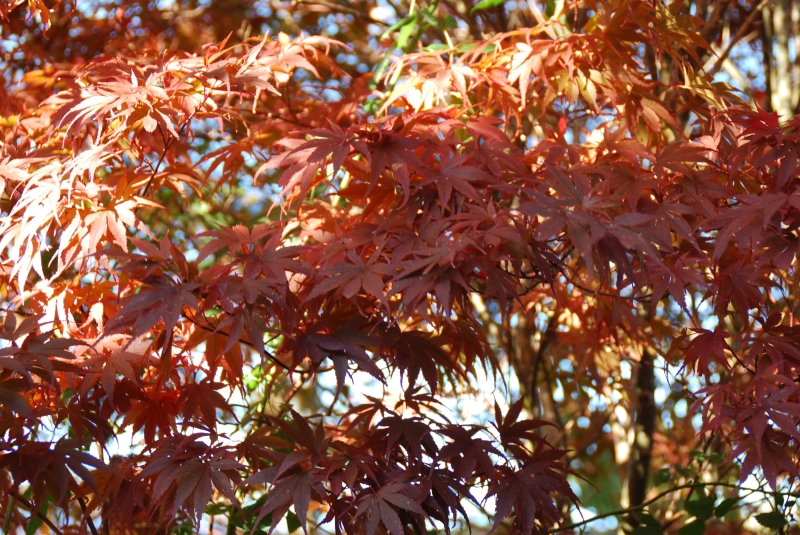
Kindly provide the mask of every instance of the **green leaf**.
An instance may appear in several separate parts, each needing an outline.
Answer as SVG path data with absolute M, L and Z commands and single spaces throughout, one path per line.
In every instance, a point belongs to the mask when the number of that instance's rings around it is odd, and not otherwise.
M 25 535 L 35 535 L 43 524 L 43 520 L 37 515 L 33 515 L 29 520 L 25 531 Z
M 715 496 L 710 496 L 708 497 L 704 497 L 697 499 L 688 501 L 685 506 L 685 511 L 701 520 L 708 520 L 714 513 Z
M 668 482 L 672 479 L 672 475 L 669 469 L 660 469 L 653 474 L 653 482 L 655 486 L 659 486 Z
M 186 520 L 171 529 L 170 534 L 173 535 L 193 535 L 195 532 L 195 528 L 193 520 Z
M 50 500 L 50 494 L 48 493 L 42 506 L 38 510 L 41 515 L 32 512 L 25 531 L 25 535 L 35 535 L 43 524 L 43 517 L 47 516 Z
M 727 457 L 721 453 L 715 452 L 709 456 L 709 460 L 713 463 L 717 465 L 721 464 L 725 461 Z
M 703 461 L 707 459 L 708 455 L 701 451 L 697 450 L 691 450 L 689 454 L 692 459 L 698 459 L 699 461 Z
M 697 472 L 693 468 L 687 467 L 683 467 L 679 465 L 674 465 L 675 470 L 683 477 L 689 478 L 693 478 L 697 476 Z
M 229 507 L 223 504 L 216 503 L 218 504 L 213 504 L 206 506 L 204 512 L 209 515 L 214 516 L 223 514 L 229 512 Z
M 434 51 L 445 50 L 449 48 L 446 44 L 438 43 L 434 43 L 423 48 L 424 51 Z
M 475 11 L 487 9 L 500 6 L 503 4 L 503 0 L 482 0 L 470 10 L 470 14 L 474 13 Z
M 289 511 L 286 517 L 287 525 L 289 533 L 291 533 L 301 528 L 302 525 L 295 513 Z
M 643 525 L 639 525 L 631 531 L 631 535 L 660 535 L 664 532 L 659 527 L 658 529 L 648 526 Z
M 555 12 L 556 0 L 547 0 L 545 7 L 545 14 L 548 19 L 552 17 L 553 16 Z
M 256 527 L 253 525 L 255 520 L 258 516 L 258 509 L 266 502 L 268 495 L 264 493 L 256 502 L 244 507 L 242 511 L 244 518 L 240 512 L 233 507 L 229 508 L 229 526 L 236 528 L 241 528 L 248 534 L 252 532 L 255 535 L 265 535 L 272 522 L 272 514 L 268 513 L 259 523 Z
M 377 112 L 383 104 L 383 100 L 374 98 L 372 98 L 367 100 L 363 103 L 363 107 L 364 111 L 368 114 L 373 114 Z
M 727 514 L 738 501 L 738 497 L 734 497 L 725 499 L 717 506 L 714 514 L 719 518 L 721 518 Z
M 455 18 L 451 15 L 446 15 L 444 19 L 444 24 L 447 29 L 453 29 L 457 28 L 457 22 Z
M 786 519 L 782 513 L 775 511 L 774 512 L 759 514 L 755 516 L 758 523 L 765 527 L 773 529 L 780 529 L 787 523 Z
M 394 32 L 403 27 L 408 25 L 416 20 L 416 15 L 410 15 L 401 19 L 390 26 L 381 36 L 380 40 L 386 39 Z
M 647 512 L 638 512 L 634 515 L 637 521 L 645 525 L 650 526 L 661 528 L 661 526 L 657 519 Z
M 377 65 L 370 84 L 370 88 L 374 89 L 377 85 L 381 77 L 384 73 L 389 65 L 391 61 L 392 53 L 396 48 L 396 44 L 393 44 L 385 54 L 384 56 Z
M 641 512 L 634 514 L 634 517 L 640 524 L 632 530 L 631 535 L 660 535 L 663 533 L 663 529 L 659 522 L 650 513 Z
M 432 15 L 432 13 L 427 10 L 421 10 L 418 12 L 422 15 L 422 19 L 425 23 L 438 29 L 443 29 L 443 24 L 439 19 Z
M 466 42 L 458 44 L 456 47 L 460 52 L 468 52 L 474 49 L 479 43 L 473 41 L 471 42 Z M 485 54 L 493 52 L 495 48 L 495 45 L 486 45 L 481 50 L 481 54 Z
M 409 39 L 414 31 L 416 25 L 410 23 L 403 26 L 399 33 L 396 43 L 396 47 L 403 49 L 407 47 L 409 43 Z M 414 15 L 414 22 L 418 18 Z
M 10 525 L 12 517 L 10 511 L 14 509 L 15 503 L 15 499 L 14 495 L 10 495 L 8 499 L 8 504 L 2 531 L 3 535 L 8 535 L 9 533 Z
M 677 531 L 677 535 L 703 535 L 705 531 L 706 527 L 704 520 L 696 520 L 687 524 L 686 524 Z

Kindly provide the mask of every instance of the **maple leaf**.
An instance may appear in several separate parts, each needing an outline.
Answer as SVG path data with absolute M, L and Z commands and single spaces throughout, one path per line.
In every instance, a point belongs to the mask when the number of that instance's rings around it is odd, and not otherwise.
M 404 196 L 402 205 L 407 204 L 411 192 L 410 185 L 410 176 L 412 171 L 421 170 L 424 166 L 422 161 L 415 152 L 423 143 L 419 140 L 403 136 L 403 133 L 413 128 L 414 122 L 407 123 L 399 116 L 392 127 L 379 130 L 376 134 L 368 133 L 361 133 L 365 139 L 370 157 L 370 186 L 365 190 L 364 197 L 368 195 L 377 183 L 380 176 L 388 169 L 399 184 Z
M 712 372 L 710 366 L 712 362 L 726 370 L 730 369 L 729 357 L 725 354 L 725 350 L 732 351 L 725 339 L 731 335 L 726 331 L 718 327 L 713 331 L 702 329 L 691 329 L 697 334 L 686 347 L 684 355 L 684 360 L 687 366 L 696 368 L 697 372 L 707 376 Z M 673 347 L 677 347 L 688 335 L 684 335 L 676 340 Z M 671 348 L 670 354 L 674 353 Z
M 522 420 L 519 419 L 523 406 L 524 400 L 520 399 L 511 405 L 504 416 L 499 404 L 495 403 L 495 421 L 493 424 L 500 437 L 502 445 L 508 449 L 516 452 L 520 451 L 518 448 L 524 445 L 526 441 L 530 441 L 536 444 L 542 443 L 544 439 L 533 431 L 543 426 L 550 426 L 557 427 L 553 423 L 542 420 L 535 419 L 531 420 L 526 419 Z
M 144 355 L 145 348 L 139 343 L 125 348 L 121 342 L 126 341 L 127 337 L 120 335 L 112 335 L 96 341 L 85 349 L 94 355 L 80 363 L 88 372 L 81 384 L 80 393 L 85 396 L 94 385 L 99 381 L 112 403 L 113 401 L 117 375 L 121 375 L 135 384 L 139 382 L 139 374 L 133 369 L 148 363 L 153 364 L 152 360 Z
M 744 459 L 740 473 L 740 478 L 745 478 L 749 475 L 758 467 L 762 468 L 764 476 L 772 488 L 776 488 L 779 475 L 786 473 L 797 476 L 798 470 L 785 448 L 777 440 L 774 431 L 769 430 L 758 438 L 748 434 L 740 439 L 731 455 L 744 455 Z
M 206 428 L 215 431 L 217 423 L 217 410 L 230 415 L 234 415 L 233 409 L 222 395 L 216 391 L 226 385 L 222 383 L 217 383 L 210 381 L 206 378 L 199 382 L 190 382 L 182 386 L 180 400 L 183 404 L 183 411 L 184 419 L 183 426 L 185 430 L 198 411 L 199 417 Z
M 348 258 L 353 263 L 338 263 L 324 268 L 318 271 L 317 276 L 326 278 L 316 283 L 306 299 L 309 300 L 334 290 L 346 299 L 351 299 L 362 290 L 386 305 L 384 292 L 385 284 L 380 274 L 380 268 L 374 265 L 374 259 L 366 264 L 360 259 L 348 251 Z
M 516 524 L 522 532 L 528 535 L 534 532 L 536 520 L 543 523 L 542 514 L 549 523 L 559 521 L 559 513 L 550 494 L 559 492 L 574 502 L 578 502 L 578 498 L 573 492 L 563 473 L 565 470 L 562 464 L 551 460 L 543 459 L 529 464 L 519 471 L 513 472 L 505 470 L 499 482 L 491 488 L 488 496 L 496 496 L 495 520 L 490 532 L 494 532 L 501 522 L 509 516 L 513 509 Z M 563 456 L 563 452 L 556 452 L 556 456 Z
M 764 300 L 764 296 L 760 287 L 770 287 L 775 285 L 769 278 L 765 277 L 759 268 L 744 258 L 733 263 L 720 271 L 715 278 L 715 282 L 718 286 L 716 309 L 718 315 L 723 316 L 727 314 L 728 305 L 732 302 L 736 305 L 739 315 L 744 321 L 748 321 L 748 310 L 759 307 Z
M 39 321 L 44 315 L 31 315 L 25 316 L 21 323 L 18 323 L 17 315 L 12 311 L 5 312 L 3 324 L 0 327 L 0 338 L 12 342 L 32 332 L 38 330 L 39 326 Z
M 480 466 L 483 475 L 489 478 L 493 478 L 495 470 L 494 464 L 489 454 L 502 455 L 491 442 L 485 439 L 474 439 L 474 435 L 483 429 L 479 427 L 467 429 L 454 425 L 448 425 L 438 431 L 439 434 L 450 437 L 454 441 L 442 447 L 438 454 L 438 459 L 449 460 L 459 455 L 458 463 L 455 467 L 455 475 L 463 480 L 469 480 L 475 472 L 476 466 Z
M 360 472 L 375 482 L 379 482 L 376 473 L 379 469 L 376 457 L 372 455 L 363 452 L 358 448 L 340 441 L 335 441 L 330 445 L 343 454 L 342 462 L 346 463 L 342 476 L 342 480 L 351 488 L 356 488 L 356 480 Z
M 343 130 L 336 124 L 330 123 L 330 129 L 313 129 L 304 133 L 310 140 L 300 142 L 300 140 L 286 140 L 278 143 L 290 147 L 290 150 L 283 153 L 257 171 L 256 177 L 264 170 L 280 166 L 288 167 L 282 179 L 283 194 L 287 193 L 299 183 L 301 188 L 300 197 L 304 197 L 312 177 L 319 167 L 330 155 L 333 168 L 333 177 L 337 174 L 345 160 L 353 151 L 358 151 L 369 159 L 370 153 L 366 144 Z
M 251 230 L 242 225 L 237 225 L 233 227 L 222 227 L 218 230 L 204 232 L 199 234 L 194 238 L 198 239 L 208 237 L 214 238 L 204 245 L 198 253 L 196 261 L 199 265 L 205 258 L 226 247 L 232 255 L 237 253 L 237 248 L 241 248 L 245 250 L 265 237 L 269 236 L 272 230 L 268 225 L 261 224 L 256 226 Z M 274 233 L 270 240 L 271 241 L 275 239 Z
M 438 453 L 438 448 L 431 434 L 432 430 L 419 418 L 404 419 L 398 416 L 390 416 L 383 419 L 378 423 L 379 427 L 385 428 L 385 432 L 387 437 L 387 448 L 386 452 L 387 456 L 393 447 L 402 439 L 400 443 L 411 453 L 412 453 L 418 462 L 422 462 L 423 448 L 428 455 L 434 456 Z
M 26 482 L 31 485 L 33 501 L 36 505 L 35 510 L 39 511 L 50 493 L 55 502 L 61 504 L 67 495 L 67 491 L 78 486 L 74 474 L 97 494 L 99 494 L 92 472 L 86 466 L 90 466 L 98 470 L 112 470 L 90 454 L 81 451 L 82 441 L 75 439 L 63 439 L 53 444 L 31 440 L 25 443 L 24 447 L 5 451 L 0 457 L 0 467 L 8 470 L 13 478 L 14 484 L 18 486 Z
M 454 518 L 460 513 L 471 529 L 470 518 L 462 504 L 462 498 L 466 498 L 476 505 L 481 504 L 470 492 L 469 487 L 463 483 L 451 470 L 436 469 L 431 472 L 428 479 L 425 483 L 431 486 L 431 495 L 421 504 L 430 517 L 440 520 L 444 525 L 446 533 L 449 533 L 449 521 L 450 513 Z
M 137 293 L 122 300 L 120 310 L 107 321 L 105 330 L 106 334 L 112 334 L 131 329 L 133 338 L 145 333 L 162 321 L 166 331 L 171 333 L 183 311 L 184 307 L 194 311 L 198 311 L 197 298 L 192 292 L 201 286 L 197 283 L 173 284 L 164 278 L 159 278 L 150 281 L 151 289 L 143 289 Z
M 30 380 L 30 372 L 49 382 L 55 382 L 55 371 L 78 371 L 78 368 L 70 363 L 75 360 L 75 354 L 67 350 L 73 346 L 84 343 L 80 341 L 72 339 L 54 338 L 52 331 L 33 336 L 32 333 L 25 337 L 20 346 L 14 345 L 0 349 L 0 367 L 21 373 Z M 14 334 L 31 328 L 31 324 L 25 325 L 25 321 Z
M 24 395 L 29 389 L 29 383 L 22 378 L 8 377 L 0 379 L 0 410 L 11 412 L 22 418 L 35 418 L 34 413 L 27 401 Z
M 299 471 L 278 480 L 270 490 L 267 498 L 259 509 L 255 524 L 258 525 L 264 517 L 271 514 L 273 520 L 268 533 L 272 533 L 278 524 L 278 519 L 282 518 L 292 505 L 305 533 L 307 533 L 307 516 L 312 494 L 315 478 L 313 473 L 306 471 Z M 244 484 L 252 484 L 261 482 L 263 470 L 247 479 Z
M 313 432 L 307 420 L 295 411 L 291 411 L 292 417 L 298 432 L 292 432 L 290 428 L 284 421 L 280 421 L 282 429 L 299 444 L 309 449 L 316 458 L 322 456 L 327 449 L 331 439 L 326 437 L 323 423 L 318 424 L 316 428 Z
M 441 346 L 444 340 L 416 330 L 400 331 L 393 329 L 388 334 L 386 342 L 389 346 L 388 350 L 394 355 L 394 364 L 401 372 L 401 377 L 405 376 L 407 383 L 407 390 L 413 390 L 421 373 L 432 392 L 437 392 L 439 385 L 439 369 L 449 369 L 457 373 L 461 372 L 458 366 Z
M 215 488 L 238 507 L 238 503 L 232 487 L 233 483 L 239 481 L 238 472 L 245 467 L 231 457 L 230 452 L 222 448 L 210 448 L 195 439 L 202 435 L 192 435 L 187 437 L 178 437 L 163 439 L 153 444 L 154 452 L 148 464 L 142 471 L 138 478 L 143 479 L 155 476 L 151 496 L 151 511 L 161 505 L 160 501 L 166 494 L 168 490 L 173 489 L 172 509 L 177 511 L 191 496 L 193 499 L 190 510 L 198 524 Z
M 461 154 L 453 156 L 443 154 L 441 164 L 436 168 L 426 169 L 421 185 L 435 184 L 437 189 L 440 202 L 448 203 L 454 190 L 474 202 L 483 203 L 482 195 L 478 193 L 473 183 L 478 181 L 491 182 L 493 177 L 482 170 L 468 164 L 469 155 Z
M 705 279 L 692 269 L 686 266 L 690 261 L 686 254 L 682 257 L 674 260 L 673 265 L 655 266 L 648 268 L 648 273 L 653 289 L 652 302 L 659 302 L 668 291 L 671 299 L 675 301 L 684 311 L 688 310 L 686 303 L 686 287 L 691 284 L 701 287 L 705 285 Z
M 90 436 L 98 442 L 103 442 L 109 436 L 113 435 L 113 429 L 107 420 L 100 414 L 90 404 L 74 401 L 66 407 L 67 417 L 77 436 Z
M 528 89 L 532 73 L 537 76 L 543 74 L 542 50 L 548 46 L 545 41 L 539 40 L 534 43 L 516 43 L 516 51 L 512 54 L 509 72 L 509 83 L 513 84 L 518 82 L 522 105 L 525 106 L 528 95 Z
M 150 443 L 155 442 L 156 431 L 163 435 L 170 435 L 175 426 L 176 414 L 180 414 L 178 400 L 180 392 L 174 390 L 166 391 L 160 391 L 154 388 L 147 388 L 142 390 L 139 397 L 131 405 L 120 425 L 123 428 L 130 426 L 133 433 L 142 430 L 146 441 Z
M 361 140 L 352 138 L 335 123 L 329 122 L 330 129 L 315 129 L 304 133 L 312 138 L 304 143 L 301 147 L 304 152 L 312 149 L 307 157 L 308 161 L 312 162 L 325 160 L 330 154 L 333 166 L 333 174 L 335 175 L 341 167 L 346 157 L 352 152 L 357 150 L 369 159 L 370 153 L 366 144 Z
M 757 318 L 762 325 L 762 329 L 754 333 L 750 338 L 751 344 L 749 352 L 757 355 L 764 354 L 771 359 L 773 364 L 780 364 L 788 361 L 794 363 L 800 361 L 800 345 L 798 336 L 800 328 L 796 326 L 781 325 L 782 313 L 776 312 L 765 318 Z
M 384 375 L 366 351 L 354 343 L 340 337 L 321 332 L 322 325 L 309 326 L 307 331 L 298 335 L 295 340 L 287 345 L 287 349 L 291 350 L 293 354 L 292 366 L 298 366 L 306 356 L 314 365 L 318 365 L 327 357 L 332 361 L 336 377 L 337 387 L 334 398 L 334 402 L 341 392 L 345 384 L 345 380 L 349 371 L 348 361 L 352 360 L 357 366 L 359 370 L 365 371 L 380 381 L 385 382 Z
M 302 462 L 310 462 L 313 466 L 320 462 L 325 456 L 331 441 L 326 435 L 322 424 L 318 425 L 315 430 L 312 430 L 307 420 L 295 410 L 291 410 L 292 423 L 277 417 L 269 418 L 280 430 L 283 434 L 284 438 L 280 440 L 266 439 L 266 443 L 274 444 L 274 451 L 270 453 L 277 461 L 275 465 L 266 468 L 252 475 L 247 480 L 248 484 L 263 484 L 269 482 L 273 483 L 286 472 L 293 469 Z M 286 446 L 301 446 L 298 450 L 293 447 L 287 448 Z M 284 453 L 285 449 L 293 449 L 288 453 Z M 292 442 L 287 444 L 286 438 Z
M 224 372 L 222 378 L 236 386 L 241 386 L 244 378 L 244 356 L 239 339 L 232 336 L 210 332 L 205 329 L 197 329 L 186 346 L 193 349 L 197 345 L 204 344 L 204 356 L 207 364 L 210 378 L 216 376 L 217 369 L 221 367 Z M 242 318 L 242 329 L 244 320 Z
M 418 503 L 402 492 L 410 490 L 408 485 L 395 483 L 381 487 L 376 493 L 368 493 L 359 499 L 357 509 L 355 514 L 356 518 L 368 513 L 366 528 L 367 535 L 374 535 L 380 522 L 393 535 L 400 535 L 404 533 L 403 524 L 396 508 L 420 514 L 425 513 Z
M 708 148 L 700 144 L 688 143 L 675 143 L 667 146 L 657 157 L 654 162 L 654 172 L 657 178 L 662 179 L 667 170 L 686 175 L 692 175 L 691 165 L 706 163 L 709 161 L 706 156 L 708 152 Z M 641 102 L 645 104 L 646 100 Z
M 223 227 L 216 231 L 211 231 L 199 234 L 197 238 L 210 236 L 215 238 L 204 245 L 199 252 L 196 260 L 198 264 L 211 255 L 226 247 L 231 254 L 236 254 L 240 260 L 245 264 L 244 279 L 251 280 L 263 274 L 268 280 L 285 283 L 287 279 L 286 271 L 310 275 L 310 271 L 306 263 L 296 258 L 305 252 L 307 248 L 300 246 L 281 246 L 281 234 L 273 229 L 268 225 L 257 225 L 251 231 L 241 225 L 233 227 Z M 265 243 L 261 243 L 265 238 L 269 238 Z

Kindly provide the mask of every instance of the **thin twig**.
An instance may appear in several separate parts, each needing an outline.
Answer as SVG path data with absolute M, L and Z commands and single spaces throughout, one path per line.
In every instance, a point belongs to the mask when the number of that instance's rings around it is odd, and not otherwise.
M 90 515 L 87 515 L 87 510 L 86 505 L 82 497 L 78 496 L 77 500 L 80 505 L 82 511 L 92 535 L 99 535 L 96 528 Z
M 360 10 L 327 0 L 304 0 L 302 3 L 313 5 L 314 4 L 323 6 L 335 11 L 346 14 L 366 20 L 379 25 L 388 26 L 386 22 L 374 18 Z
M 731 353 L 739 364 L 754 376 L 758 374 L 756 371 L 750 369 L 739 357 L 729 346 L 728 348 L 729 352 Z
M 46 525 L 58 535 L 64 535 L 47 516 L 40 511 L 42 510 L 36 510 L 36 516 L 40 518 Z M 34 509 L 33 505 L 29 501 L 24 498 L 16 491 L 12 491 L 12 493 L 17 500 L 21 503 L 33 513 Z
M 195 325 L 209 332 L 220 334 L 229 335 L 228 333 L 203 325 L 190 316 L 185 315 L 186 319 Z M 268 351 L 264 350 L 265 355 L 276 364 L 278 365 L 287 371 L 291 371 L 289 367 Z M 242 339 L 238 339 L 238 342 L 244 344 L 257 351 L 258 350 L 253 343 Z
M 624 296 L 590 288 L 577 281 L 579 276 L 575 270 L 567 264 L 565 262 L 563 266 L 574 273 L 574 278 L 570 278 L 566 273 L 562 271 L 565 276 L 565 280 L 580 290 L 590 293 L 596 297 L 598 296 L 609 297 L 648 303 L 652 301 L 652 294 L 650 294 L 639 296 Z
M 151 166 L 152 171 L 151 176 L 146 185 L 141 196 L 145 196 L 148 192 L 151 185 L 158 173 L 158 171 L 167 154 L 174 144 L 174 143 L 180 139 L 180 136 L 191 122 L 199 107 L 198 107 L 182 121 L 177 130 L 178 137 L 170 137 L 169 141 L 167 141 L 166 136 L 160 124 L 156 124 L 160 133 L 165 146 L 163 152 L 154 168 Z M 206 93 L 204 89 L 205 96 L 200 106 L 204 106 L 210 97 L 210 93 Z
M 717 60 L 712 68 L 708 71 L 708 75 L 713 77 L 717 73 L 737 42 L 743 37 L 759 12 L 769 4 L 772 0 L 763 0 L 756 6 L 755 6 L 750 14 L 740 27 Z
M 734 484 L 718 482 L 697 482 L 677 486 L 660 493 L 653 498 L 644 502 L 637 506 L 617 510 L 606 513 L 603 513 L 582 521 L 550 529 L 548 533 L 555 533 L 574 529 L 604 518 L 615 516 L 620 516 L 639 511 L 647 507 L 667 495 L 682 490 L 718 486 L 732 488 L 736 488 L 740 490 L 755 492 L 760 492 L 764 494 L 787 496 L 796 497 L 800 497 L 800 494 L 789 492 L 781 492 L 758 489 L 745 488 Z
M 164 150 L 155 166 L 151 167 L 152 171 L 151 175 L 142 193 L 142 196 L 147 195 L 153 181 L 157 175 L 161 165 L 170 149 L 177 138 L 171 137 L 168 142 L 163 131 L 159 123 L 157 126 L 165 145 Z

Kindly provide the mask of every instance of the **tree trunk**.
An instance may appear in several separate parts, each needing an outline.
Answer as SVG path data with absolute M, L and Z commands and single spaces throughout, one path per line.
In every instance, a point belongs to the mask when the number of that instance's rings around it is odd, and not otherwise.
M 771 8 L 772 16 L 772 34 L 775 39 L 775 60 L 773 81 L 772 106 L 784 121 L 789 119 L 793 116 L 794 106 L 792 100 L 792 64 L 790 58 L 790 37 L 791 33 L 789 0 L 775 0 Z
M 765 89 L 766 95 L 764 102 L 767 111 L 773 111 L 773 98 L 772 96 L 774 84 L 774 70 L 772 64 L 772 39 L 771 10 L 766 6 L 762 12 L 761 38 L 762 42 L 762 51 L 765 79 Z
M 655 387 L 654 358 L 652 350 L 646 349 L 638 366 L 636 391 L 638 398 L 638 403 L 634 426 L 634 441 L 631 453 L 631 466 L 629 485 L 629 506 L 633 507 L 640 505 L 644 502 L 650 470 L 650 466 L 652 447 L 652 439 L 655 428 L 656 418 L 656 409 L 654 397 Z
M 792 67 L 792 78 L 795 82 L 792 86 L 792 104 L 795 106 L 794 111 L 795 114 L 800 113 L 800 2 L 792 2 L 791 7 L 791 19 L 792 39 L 794 50 L 794 61 Z

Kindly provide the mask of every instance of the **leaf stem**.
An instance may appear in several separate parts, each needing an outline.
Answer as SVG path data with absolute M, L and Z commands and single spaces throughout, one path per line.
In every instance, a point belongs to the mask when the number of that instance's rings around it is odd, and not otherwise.
M 548 533 L 555 533 L 574 529 L 591 523 L 597 520 L 614 516 L 621 516 L 626 514 L 640 511 L 667 495 L 680 490 L 707 487 L 719 486 L 733 488 L 753 492 L 760 492 L 766 494 L 800 497 L 800 493 L 784 492 L 776 492 L 760 489 L 753 489 L 741 487 L 735 484 L 718 482 L 697 482 L 677 486 L 662 492 L 639 505 L 623 509 L 619 509 L 609 512 L 600 514 L 588 519 L 578 522 L 550 529 Z

